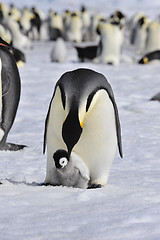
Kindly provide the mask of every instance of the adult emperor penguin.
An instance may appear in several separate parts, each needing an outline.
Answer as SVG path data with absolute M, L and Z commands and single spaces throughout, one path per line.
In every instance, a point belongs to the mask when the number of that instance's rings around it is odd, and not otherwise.
M 121 27 L 119 23 L 120 22 L 102 22 L 104 21 L 100 22 L 97 29 L 101 37 L 101 40 L 102 48 L 100 56 L 96 59 L 95 58 L 95 62 L 97 62 L 105 64 L 118 65 L 120 62 L 120 60 L 122 49 L 124 37 L 124 31 Z
M 144 55 L 138 62 L 140 64 L 146 64 L 156 62 L 158 61 L 159 63 L 160 59 L 160 50 L 156 50 L 158 51 L 154 51 Z
M 81 158 L 88 167 L 90 180 L 89 186 L 94 188 L 106 185 L 108 178 L 111 165 L 115 155 L 117 144 L 118 143 L 120 156 L 122 157 L 121 132 L 117 106 L 114 97 L 112 89 L 105 77 L 101 74 L 92 70 L 84 68 L 64 73 L 56 84 L 52 99 L 51 100 L 45 124 L 44 145 L 44 153 L 47 144 L 47 170 L 46 177 L 44 184 L 57 185 L 56 174 L 56 168 L 53 159 L 53 155 L 57 150 L 62 149 L 68 152 L 69 158 L 73 151 Z
M 57 185 L 79 188 L 86 188 L 88 187 L 89 177 L 89 172 L 88 168 L 83 161 L 76 153 L 72 152 L 70 156 L 68 152 L 62 149 L 58 149 L 54 154 L 53 157 L 56 169 L 57 169 L 56 180 L 58 180 Z
M 19 102 L 20 96 L 20 90 L 21 86 L 20 82 L 20 78 L 15 59 L 8 49 L 11 46 L 5 42 L 1 37 L 0 40 L 0 150 L 12 150 L 14 151 L 22 149 L 26 146 L 22 145 L 19 145 L 11 143 L 7 143 L 6 140 L 15 118 Z
M 157 50 L 160 50 L 160 22 L 158 21 L 152 21 L 149 25 L 147 31 L 147 35 L 146 46 L 145 53 L 149 53 Z

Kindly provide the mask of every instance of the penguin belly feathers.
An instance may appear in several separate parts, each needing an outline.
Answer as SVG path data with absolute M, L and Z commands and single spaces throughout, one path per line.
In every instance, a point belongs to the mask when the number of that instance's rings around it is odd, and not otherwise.
M 118 144 L 120 156 L 122 157 L 121 135 L 121 131 L 117 107 L 111 87 L 106 78 L 100 73 L 87 69 L 79 69 L 64 73 L 57 83 L 50 104 L 45 124 L 44 145 L 44 153 L 46 144 L 47 146 L 47 168 L 45 184 L 59 185 L 56 172 L 56 167 L 53 158 L 54 155 L 57 150 L 62 149 L 68 153 L 68 161 L 76 162 L 74 153 L 80 157 L 89 170 L 89 187 L 98 187 L 106 185 L 108 178 L 111 165 L 115 155 L 116 149 Z

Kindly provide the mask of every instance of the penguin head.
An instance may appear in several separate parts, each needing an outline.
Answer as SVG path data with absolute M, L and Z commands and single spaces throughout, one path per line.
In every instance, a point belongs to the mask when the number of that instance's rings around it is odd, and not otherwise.
M 147 64 L 149 61 L 150 60 L 146 57 L 142 57 L 144 58 L 140 59 L 138 63 L 141 64 Z
M 9 44 L 0 37 L 0 46 L 3 46 L 8 48 L 9 49 L 13 50 L 13 49 L 12 45 Z
M 68 164 L 69 160 L 69 156 L 68 152 L 62 149 L 60 149 L 56 151 L 53 156 L 54 162 L 57 169 L 61 169 L 63 168 Z

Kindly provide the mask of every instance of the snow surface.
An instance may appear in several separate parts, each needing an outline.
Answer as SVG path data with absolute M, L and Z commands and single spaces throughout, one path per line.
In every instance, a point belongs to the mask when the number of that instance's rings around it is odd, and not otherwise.
M 160 235 L 160 110 L 160 102 L 148 100 L 160 90 L 160 64 L 139 65 L 134 62 L 130 63 L 122 63 L 118 66 L 97 65 L 92 63 L 78 63 L 76 53 L 68 42 L 69 57 L 67 63 L 50 63 L 50 52 L 53 46 L 54 42 L 35 42 L 33 50 L 26 51 L 27 64 L 20 71 L 22 86 L 21 98 L 15 122 L 8 137 L 8 141 L 25 145 L 29 147 L 20 152 L 0 152 L 0 179 L 3 184 L 0 187 L 0 240 L 59 240 L 63 239 L 70 240 L 84 240 L 88 239 L 95 240 L 160 240 Z M 122 135 L 124 158 L 119 157 L 118 152 L 112 165 L 108 185 L 101 189 L 76 189 L 64 187 L 38 186 L 38 184 L 44 181 L 46 168 L 46 154 L 42 155 L 44 125 L 49 103 L 52 95 L 55 83 L 64 72 L 75 69 L 81 67 L 90 68 L 104 74 L 112 86 L 118 106 L 122 130 Z M 151 7 L 150 1 L 139 1 L 149 13 L 157 11 L 158 1 Z M 44 6 L 44 1 L 28 1 L 22 1 L 27 4 L 38 2 L 39 6 Z M 124 53 L 134 56 L 133 48 L 127 48 Z M 58 9 L 66 6 L 60 1 L 54 1 Z M 123 1 L 123 5 L 127 4 L 128 9 L 132 7 L 133 1 Z M 110 6 L 114 7 L 115 1 L 110 1 Z M 16 3 L 22 4 L 20 0 Z

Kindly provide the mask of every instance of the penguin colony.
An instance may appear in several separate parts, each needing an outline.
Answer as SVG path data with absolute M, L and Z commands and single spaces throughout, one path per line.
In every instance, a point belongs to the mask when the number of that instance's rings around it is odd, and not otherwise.
M 117 65 L 124 61 L 123 54 L 123 50 L 126 44 L 134 46 L 135 53 L 133 58 L 129 61 L 145 64 L 153 61 L 159 59 L 159 54 L 151 54 L 160 50 L 160 24 L 158 16 L 153 19 L 151 19 L 141 12 L 137 13 L 130 19 L 121 11 L 116 11 L 112 13 L 106 13 L 106 15 L 98 13 L 92 13 L 83 6 L 75 11 L 65 10 L 59 14 L 55 9 L 49 9 L 47 15 L 44 14 L 42 10 L 34 6 L 30 8 L 25 7 L 21 10 L 13 4 L 9 6 L 1 2 L 0 5 L 0 37 L 23 53 L 18 56 L 22 59 L 21 62 L 25 63 L 26 59 L 23 55 L 25 50 L 33 47 L 33 40 L 44 41 L 53 41 L 53 48 L 50 54 L 51 61 L 62 62 L 67 61 L 67 49 L 66 44 L 71 42 L 71 46 L 76 49 L 79 61 L 90 61 L 103 64 Z M 150 54 L 148 58 L 145 57 L 146 54 Z M 139 61 L 144 58 L 144 61 Z
M 1 112 L 0 139 L 0 150 L 12 150 L 14 151 L 23 149 L 26 145 L 20 145 L 6 142 L 7 137 L 15 118 L 19 103 L 21 87 L 19 72 L 17 67 L 23 66 L 26 61 L 25 50 L 33 48 L 33 41 L 53 41 L 53 48 L 50 54 L 51 62 L 67 62 L 67 49 L 66 44 L 70 43 L 72 47 L 76 49 L 79 61 L 91 61 L 98 64 L 120 65 L 122 59 L 122 54 L 125 43 L 133 45 L 135 52 L 135 61 L 140 64 L 146 64 L 151 62 L 160 60 L 160 23 L 158 19 L 151 20 L 143 13 L 138 13 L 130 20 L 120 11 L 116 11 L 107 17 L 100 14 L 92 14 L 83 6 L 78 10 L 72 12 L 68 10 L 59 13 L 52 9 L 49 10 L 47 16 L 39 9 L 35 7 L 20 9 L 13 4 L 9 6 L 0 2 L 0 108 Z M 98 187 L 106 186 L 112 162 L 114 158 L 117 146 L 121 157 L 123 156 L 121 138 L 121 130 L 117 106 L 112 89 L 106 78 L 101 74 L 88 69 L 78 69 L 63 74 L 56 85 L 51 99 L 45 124 L 44 139 L 44 153 L 47 148 L 47 165 L 46 178 L 43 185 L 62 185 L 83 188 L 98 188 Z M 160 101 L 159 93 L 150 99 Z M 7 73 L 8 65 L 11 69 L 11 74 Z M 129 33 L 130 38 L 126 39 Z

